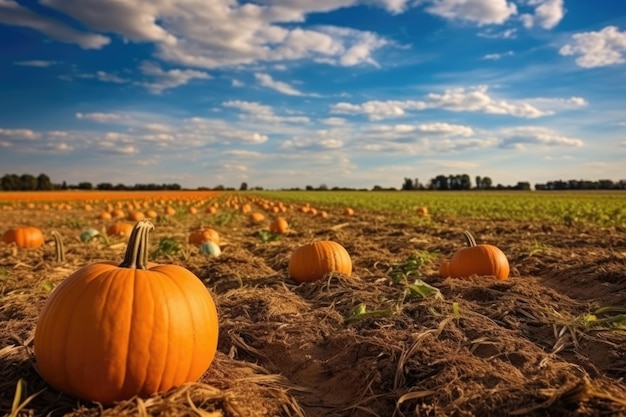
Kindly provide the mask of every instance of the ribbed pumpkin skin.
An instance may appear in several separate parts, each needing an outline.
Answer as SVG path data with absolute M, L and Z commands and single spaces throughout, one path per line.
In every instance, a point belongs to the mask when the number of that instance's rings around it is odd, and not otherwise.
M 20 248 L 38 248 L 44 244 L 44 238 L 41 230 L 35 227 L 19 227 L 5 231 L 2 237 L 2 241 L 7 244 L 15 243 Z
M 449 276 L 457 278 L 467 277 L 475 274 L 481 276 L 494 276 L 500 280 L 506 280 L 509 275 L 510 269 L 508 261 L 504 253 L 496 246 L 484 244 L 465 248 L 459 250 L 454 254 L 449 263 L 448 270 Z
M 123 268 L 114 263 L 103 262 L 89 265 L 78 270 L 63 281 L 53 292 L 40 314 L 35 333 L 34 346 L 37 365 L 42 377 L 52 386 L 62 392 L 87 400 L 108 404 L 138 395 L 143 396 L 165 391 L 189 381 L 195 381 L 208 369 L 216 352 L 218 337 L 218 316 L 212 297 L 200 280 L 190 271 L 175 265 L 149 265 L 147 270 Z
M 345 248 L 337 242 L 329 241 L 318 241 L 298 247 L 292 254 L 289 263 L 289 274 L 291 278 L 298 282 L 309 282 L 321 279 L 326 274 L 332 272 L 339 272 L 344 274 L 350 276 L 352 271 L 352 263 L 349 255 Z

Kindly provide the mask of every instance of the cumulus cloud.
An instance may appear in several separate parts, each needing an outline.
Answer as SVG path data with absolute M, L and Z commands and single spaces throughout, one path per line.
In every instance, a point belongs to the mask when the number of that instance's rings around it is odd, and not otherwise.
M 290 150 L 308 150 L 319 151 L 339 149 L 343 147 L 343 141 L 331 136 L 332 134 L 325 130 L 320 130 L 312 137 L 296 137 L 283 141 L 280 146 L 281 149 Z
M 94 74 L 80 74 L 76 76 L 80 78 L 95 79 L 100 81 L 105 82 L 120 84 L 130 82 L 130 80 L 121 77 L 115 74 L 109 73 L 102 71 L 98 71 Z
M 517 8 L 515 4 L 504 0 L 429 0 L 430 5 L 426 7 L 426 11 L 432 14 L 451 20 L 463 20 L 478 24 L 478 25 L 499 24 L 506 22 L 509 18 L 517 13 Z
M 184 70 L 178 69 L 164 70 L 157 64 L 150 62 L 143 62 L 140 67 L 141 72 L 145 75 L 152 77 L 154 80 L 150 82 L 139 82 L 136 84 L 144 87 L 154 94 L 161 94 L 164 90 L 175 88 L 186 84 L 195 79 L 208 79 L 213 78 L 205 72 L 194 70 Z
M 626 49 L 626 31 L 620 32 L 616 26 L 608 26 L 600 31 L 583 32 L 572 35 L 572 43 L 564 45 L 558 52 L 564 56 L 569 56 L 573 55 L 577 56 L 576 61 L 577 65 L 583 68 L 593 68 L 619 64 L 624 63 L 624 58 L 623 54 Z
M 333 126 L 342 126 L 346 124 L 346 119 L 337 117 L 330 117 L 321 120 L 322 123 Z
M 474 129 L 470 126 L 440 122 L 431 122 L 433 123 L 412 124 L 378 125 L 370 127 L 365 131 L 374 136 L 379 138 L 381 134 L 391 139 L 410 135 L 413 137 L 435 136 L 439 135 L 444 136 L 470 136 L 474 134 Z
M 41 134 L 32 130 L 28 129 L 4 129 L 0 128 L 0 138 L 15 140 L 32 140 L 40 138 Z
M 222 120 L 196 117 L 185 120 L 183 129 L 176 134 L 177 138 L 182 139 L 184 143 L 193 144 L 199 146 L 208 143 L 213 143 L 217 142 L 222 143 L 241 142 L 245 143 L 258 144 L 267 142 L 268 136 L 262 133 L 241 129 Z
M 11 0 L 0 0 L 0 23 L 11 25 L 26 27 L 39 31 L 52 38 L 60 42 L 77 44 L 84 49 L 100 49 L 111 41 L 108 37 L 96 34 L 81 32 L 67 26 L 51 18 L 39 15 Z
M 89 113 L 81 113 L 79 112 L 75 114 L 77 119 L 83 120 L 87 120 L 96 122 L 101 123 L 110 123 L 121 122 L 128 119 L 127 117 L 119 114 L 111 113 L 103 113 L 99 112 Z
M 271 106 L 261 104 L 257 102 L 253 102 L 237 100 L 230 100 L 221 104 L 225 107 L 238 109 L 244 113 L 239 116 L 241 120 L 252 120 L 270 123 L 309 123 L 310 121 L 309 117 L 299 116 L 277 116 Z
M 59 64 L 58 63 L 57 61 L 41 60 L 29 60 L 27 61 L 20 61 L 14 62 L 14 65 L 22 66 L 37 67 L 42 68 L 49 67 L 55 65 Z M 1 20 L 1 15 L 0 18 Z
M 270 88 L 283 94 L 294 96 L 300 96 L 304 94 L 286 83 L 274 80 L 269 74 L 260 73 L 256 73 L 255 77 L 259 82 L 262 86 Z
M 526 126 L 504 129 L 499 133 L 503 138 L 499 146 L 505 148 L 523 148 L 527 145 L 537 145 L 567 147 L 581 147 L 585 144 L 581 139 L 564 136 L 549 128 L 537 126 Z
M 370 101 L 359 104 L 353 104 L 345 102 L 337 103 L 331 106 L 331 112 L 342 114 L 365 114 L 372 120 L 381 120 L 387 118 L 404 116 L 407 110 L 441 109 L 459 112 L 476 112 L 505 115 L 524 118 L 535 118 L 553 114 L 553 110 L 542 110 L 526 102 L 515 102 L 494 99 L 488 93 L 488 86 L 479 86 L 472 88 L 461 88 L 447 89 L 442 94 L 431 93 L 423 100 L 408 100 Z
M 327 12 L 360 4 L 382 7 L 391 13 L 400 13 L 407 8 L 409 0 L 298 0 L 266 0 L 254 3 L 229 0 L 215 0 L 204 2 L 193 0 L 146 0 L 128 1 L 106 0 L 42 0 L 42 4 L 65 13 L 90 30 L 119 36 L 128 42 L 155 43 L 155 56 L 165 61 L 188 67 L 211 69 L 263 62 L 274 62 L 305 59 L 312 59 L 336 65 L 349 66 L 364 64 L 377 64 L 371 54 L 389 42 L 372 32 L 329 26 L 306 29 L 300 27 L 310 13 Z M 12 14 L 4 13 L 4 23 L 28 25 L 51 36 L 86 47 L 99 48 L 109 42 L 109 38 L 95 34 L 85 34 L 38 15 L 12 1 L 0 0 L 0 7 L 16 9 Z M 18 12 L 26 17 L 18 18 Z
M 527 4 L 531 6 L 536 6 L 533 14 L 523 14 L 519 17 L 526 28 L 530 28 L 536 25 L 544 29 L 551 29 L 558 25 L 565 15 L 564 0 L 530 0 Z
M 482 57 L 483 60 L 494 60 L 494 61 L 502 59 L 504 57 L 511 56 L 515 55 L 513 51 L 506 51 L 508 52 L 501 53 L 497 53 L 487 54 Z
M 168 10 L 173 6 L 171 1 L 161 1 L 155 2 L 144 0 L 137 1 L 87 0 L 41 0 L 42 4 L 61 11 L 71 16 L 93 30 L 101 32 L 119 34 L 129 41 L 140 42 L 162 42 L 166 44 L 175 44 L 177 40 L 175 36 L 169 33 L 155 21 L 160 14 L 166 15 Z
M 513 39 L 517 37 L 517 28 L 512 28 L 501 31 L 496 31 L 492 28 L 488 28 L 478 33 L 478 36 L 489 39 Z

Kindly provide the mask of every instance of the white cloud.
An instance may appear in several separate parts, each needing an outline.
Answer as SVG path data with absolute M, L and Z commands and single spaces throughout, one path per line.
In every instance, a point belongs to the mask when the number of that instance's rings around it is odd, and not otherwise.
M 160 94 L 165 90 L 175 88 L 186 84 L 195 79 L 208 79 L 213 78 L 205 72 L 193 70 L 179 70 L 181 69 L 164 70 L 157 64 L 149 62 L 143 62 L 140 67 L 143 74 L 153 77 L 155 80 L 151 82 L 140 82 L 136 84 L 144 87 L 154 94 Z
M 412 124 L 382 125 L 375 125 L 366 129 L 366 132 L 373 137 L 381 137 L 387 139 L 392 139 L 405 137 L 409 135 L 416 138 L 424 136 L 434 136 L 438 135 L 449 136 L 470 136 L 474 134 L 474 129 L 470 126 L 446 123 L 444 122 L 430 122 L 432 123 Z
M 259 103 L 237 100 L 233 100 L 222 103 L 223 107 L 235 108 L 245 113 L 239 116 L 241 120 L 253 120 L 268 123 L 309 123 L 310 121 L 309 117 L 299 116 L 280 116 L 276 115 L 271 107 L 267 105 L 263 105 Z
M 443 94 L 432 93 L 428 94 L 425 100 L 416 101 L 412 100 L 402 101 L 395 100 L 385 101 L 370 101 L 360 104 L 354 104 L 343 102 L 337 103 L 331 106 L 331 112 L 342 114 L 365 114 L 372 120 L 379 120 L 387 118 L 404 116 L 407 110 L 442 109 L 450 111 L 476 112 L 506 115 L 525 118 L 535 118 L 553 114 L 552 110 L 542 110 L 526 102 L 516 103 L 492 98 L 488 93 L 488 86 L 479 86 L 472 88 L 457 88 L 445 90 Z
M 513 51 L 506 51 L 508 52 L 501 53 L 497 53 L 487 54 L 482 57 L 483 60 L 499 60 L 503 58 L 504 57 L 511 56 L 515 55 Z
M 286 83 L 274 80 L 269 74 L 255 73 L 255 77 L 259 82 L 262 86 L 270 88 L 283 94 L 294 96 L 300 96 L 304 94 Z
M 232 150 L 227 150 L 222 152 L 223 155 L 252 159 L 255 159 L 264 158 L 266 155 L 260 152 L 247 150 L 238 149 L 234 149 Z
M 0 23 L 11 25 L 27 27 L 39 31 L 56 40 L 67 43 L 73 43 L 78 45 L 84 49 L 99 49 L 111 42 L 109 38 L 101 35 L 81 32 L 78 31 L 50 18 L 39 15 L 11 0 L 0 0 Z
M 474 134 L 474 130 L 470 127 L 465 125 L 452 124 L 440 122 L 421 124 L 415 126 L 416 130 L 420 132 L 432 133 L 450 135 L 457 136 L 470 136 Z
M 598 32 L 585 32 L 574 34 L 572 38 L 573 43 L 564 45 L 559 51 L 560 54 L 566 56 L 575 55 L 579 57 L 576 60 L 577 65 L 584 68 L 592 68 L 620 64 L 624 62 L 623 52 L 626 51 L 626 31 L 621 32 L 614 26 L 608 26 Z
M 43 4 L 65 13 L 91 30 L 119 35 L 126 41 L 155 43 L 155 56 L 163 60 L 188 67 L 209 69 L 249 64 L 262 61 L 273 62 L 306 59 L 313 59 L 336 65 L 350 66 L 361 64 L 375 64 L 372 53 L 389 42 L 374 33 L 351 29 L 326 26 L 313 30 L 300 27 L 310 13 L 331 11 L 358 4 L 357 0 L 269 0 L 256 3 L 227 0 L 215 0 L 204 2 L 196 0 L 140 0 L 132 1 L 104 0 L 42 0 Z M 363 0 L 361 3 L 383 8 L 392 13 L 398 13 L 406 9 L 409 0 Z M 101 47 L 107 38 L 100 35 L 84 34 L 101 41 L 92 47 Z M 78 33 L 73 29 L 57 24 L 60 29 Z M 24 8 L 35 19 L 44 19 Z M 5 23 L 15 24 L 12 19 Z
M 14 65 L 23 66 L 37 67 L 42 68 L 49 67 L 55 65 L 59 64 L 58 63 L 57 61 L 41 60 L 29 60 L 27 61 L 20 61 L 14 62 Z
M 41 0 L 42 4 L 61 11 L 73 17 L 91 29 L 101 32 L 116 33 L 130 41 L 139 42 L 162 42 L 166 44 L 175 44 L 178 39 L 156 23 L 159 14 L 165 16 L 173 6 L 172 1 L 161 1 L 155 2 L 147 1 L 81 0 Z M 191 2 L 187 2 L 189 7 Z
M 326 130 L 323 129 L 313 132 L 312 136 L 304 137 L 296 137 L 286 140 L 281 143 L 280 148 L 288 150 L 311 150 L 315 151 L 334 150 L 342 148 L 344 144 L 344 142 L 336 137 L 334 131 Z
M 45 149 L 52 152 L 59 153 L 64 153 L 71 152 L 74 148 L 63 142 L 59 142 L 61 143 L 50 143 L 45 146 Z
M 576 97 L 575 96 L 568 98 L 533 98 L 526 101 L 530 104 L 539 107 L 549 107 L 552 111 L 568 109 L 574 109 L 587 106 L 588 104 L 587 100 L 581 97 Z
M 234 87 L 243 87 L 244 85 L 244 83 L 236 79 L 234 79 L 231 81 L 231 85 Z
M 118 75 L 102 71 L 98 71 L 94 74 L 80 74 L 79 77 L 84 78 L 94 78 L 100 81 L 120 84 L 129 82 L 130 80 L 120 77 Z
M 10 139 L 15 140 L 22 140 L 20 139 L 28 140 L 32 140 L 40 138 L 41 134 L 32 130 L 28 129 L 4 129 L 0 128 L 0 138 Z
M 512 28 L 501 31 L 495 31 L 491 28 L 488 28 L 483 31 L 478 33 L 478 36 L 489 39 L 513 39 L 517 37 L 517 28 Z
M 186 143 L 190 145 L 200 146 L 209 143 L 224 143 L 239 142 L 255 144 L 260 144 L 268 141 L 268 136 L 262 133 L 241 129 L 222 120 L 196 117 L 185 120 L 182 131 L 177 133 L 177 138 L 181 139 Z
M 245 172 L 249 171 L 247 166 L 242 164 L 237 164 L 225 163 L 224 162 L 223 167 L 226 171 L 234 171 Z
M 585 144 L 581 139 L 569 137 L 560 134 L 549 128 L 537 126 L 526 126 L 504 129 L 499 133 L 503 138 L 499 146 L 506 148 L 515 148 L 522 149 L 527 145 L 540 145 L 549 146 L 572 147 L 581 147 Z
M 346 119 L 337 117 L 330 117 L 321 120 L 322 123 L 333 126 L 342 126 L 346 124 Z
M 551 29 L 558 25 L 565 15 L 564 0 L 530 0 L 527 5 L 536 6 L 533 14 L 524 14 L 519 17 L 526 28 L 530 28 L 536 25 L 541 27 L 544 29 Z
M 425 103 L 416 101 L 404 101 L 394 100 L 384 101 L 375 100 L 371 101 L 368 101 L 361 104 L 353 104 L 345 102 L 337 103 L 331 106 L 331 113 L 348 114 L 366 114 L 372 120 L 381 120 L 386 118 L 390 118 L 403 116 L 406 114 L 405 110 L 410 109 L 414 109 L 421 110 L 426 108 Z
M 464 20 L 476 23 L 480 26 L 490 24 L 501 24 L 517 13 L 516 5 L 505 0 L 430 0 L 431 5 L 426 8 L 426 12 L 451 20 Z
M 86 113 L 86 114 L 78 112 L 75 115 L 77 119 L 83 120 L 87 120 L 96 122 L 101 123 L 109 123 L 122 122 L 128 118 L 120 114 L 96 112 L 92 113 Z

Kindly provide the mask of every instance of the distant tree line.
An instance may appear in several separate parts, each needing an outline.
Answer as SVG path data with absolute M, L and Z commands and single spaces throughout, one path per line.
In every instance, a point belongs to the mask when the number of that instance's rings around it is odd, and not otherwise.
M 596 189 L 601 190 L 622 189 L 626 189 L 626 180 L 622 180 L 615 182 L 608 179 L 596 181 L 580 180 L 574 180 L 564 181 L 560 180 L 556 181 L 551 181 L 544 184 L 535 184 L 535 190 L 591 190 Z
M 519 182 L 514 186 L 504 186 L 500 184 L 494 185 L 492 179 L 486 176 L 485 177 L 475 176 L 475 185 L 472 184 L 471 177 L 466 174 L 456 174 L 454 175 L 438 175 L 427 182 L 429 183 L 421 183 L 418 178 L 413 179 L 405 177 L 401 189 L 406 191 L 411 190 L 469 190 L 473 189 L 482 190 L 500 190 L 504 189 L 525 190 L 530 190 L 531 186 L 529 182 Z
M 80 182 L 76 184 L 67 184 L 65 180 L 58 184 L 51 181 L 48 175 L 43 173 L 36 176 L 29 174 L 5 174 L 0 180 L 0 191 L 31 191 L 62 190 L 124 190 L 128 191 L 181 190 L 182 186 L 176 183 L 166 184 L 157 184 L 153 183 L 145 184 L 126 185 L 121 183 L 115 184 L 107 182 L 99 183 L 94 186 L 91 182 Z M 495 185 L 489 176 L 476 176 L 473 184 L 470 176 L 466 174 L 456 174 L 452 175 L 438 175 L 424 184 L 417 179 L 405 177 L 400 189 L 404 191 L 427 190 L 531 190 L 531 184 L 522 180 L 513 186 Z M 535 190 L 607 190 L 626 189 L 626 180 L 614 181 L 606 179 L 597 181 L 582 180 L 556 181 L 550 181 L 544 184 L 534 184 Z M 322 184 L 317 187 L 306 185 L 303 190 L 310 191 L 369 191 L 365 188 L 330 187 L 326 184 Z M 235 187 L 226 187 L 222 185 L 217 185 L 212 187 L 200 186 L 196 190 L 235 191 Z M 255 186 L 250 188 L 246 182 L 242 182 L 238 191 L 262 191 L 263 187 Z M 395 187 L 384 187 L 375 184 L 371 191 L 397 191 Z M 296 187 L 283 190 L 299 191 L 303 189 Z
M 131 186 L 123 184 L 100 183 L 95 186 L 90 182 L 81 182 L 77 184 L 67 184 L 65 180 L 60 184 L 52 182 L 47 174 L 42 174 L 36 177 L 30 174 L 24 174 L 20 175 L 12 174 L 5 174 L 0 180 L 0 190 L 5 191 L 38 191 L 61 190 L 139 190 L 180 190 L 181 186 L 175 183 L 171 184 L 136 184 Z
M 475 176 L 475 185 L 472 185 L 470 176 L 466 174 L 457 174 L 455 175 L 439 175 L 432 179 L 426 184 L 420 183 L 418 179 L 404 178 L 404 182 L 401 187 L 401 190 L 468 190 L 472 189 L 479 190 L 531 190 L 531 183 L 522 180 L 513 186 L 505 186 L 501 184 L 494 185 L 491 177 Z M 550 181 L 545 184 L 534 184 L 535 190 L 606 190 L 626 189 L 626 180 L 621 180 L 616 182 L 606 179 L 607 180 L 592 181 L 586 180 Z

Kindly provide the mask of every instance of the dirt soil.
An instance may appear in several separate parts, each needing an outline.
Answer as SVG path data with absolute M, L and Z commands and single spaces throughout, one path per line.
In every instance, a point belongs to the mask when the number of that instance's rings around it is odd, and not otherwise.
M 348 217 L 335 208 L 326 220 L 293 210 L 284 214 L 292 229 L 283 237 L 266 241 L 258 232 L 269 224 L 250 224 L 244 214 L 215 218 L 199 214 L 156 221 L 151 240 L 153 247 L 164 237 L 174 237 L 189 254 L 159 257 L 153 261 L 183 265 L 205 282 L 218 306 L 220 321 L 218 356 L 200 381 L 146 399 L 136 398 L 107 407 L 69 397 L 50 388 L 37 373 L 32 344 L 38 314 L 53 287 L 78 268 L 94 261 L 123 259 L 124 240 L 80 242 L 77 235 L 86 227 L 104 228 L 92 213 L 75 210 L 66 212 L 21 210 L 0 211 L 0 232 L 24 219 L 43 230 L 47 243 L 40 249 L 22 250 L 0 243 L 0 415 L 40 416 L 154 415 L 347 417 L 392 416 L 626 416 L 626 330 L 617 325 L 626 305 L 626 229 L 455 219 L 407 217 L 395 218 L 373 213 L 358 213 Z M 470 230 L 478 242 L 499 246 L 509 258 L 512 276 L 504 282 L 487 276 L 458 279 L 438 277 L 439 264 L 464 245 L 463 230 Z M 338 241 L 348 250 L 354 266 L 352 277 L 332 273 L 320 281 L 298 285 L 288 277 L 289 256 L 296 247 L 316 239 Z M 188 232 L 201 225 L 213 226 L 222 235 L 222 255 L 213 259 L 186 245 Z M 51 231 L 59 231 L 66 245 L 66 262 L 55 262 Z M 423 297 L 409 290 L 417 279 L 440 291 Z M 13 403 L 19 379 L 26 381 L 26 392 Z M 353 315 L 360 304 L 367 314 Z

